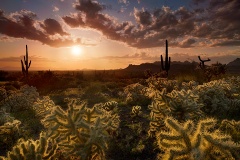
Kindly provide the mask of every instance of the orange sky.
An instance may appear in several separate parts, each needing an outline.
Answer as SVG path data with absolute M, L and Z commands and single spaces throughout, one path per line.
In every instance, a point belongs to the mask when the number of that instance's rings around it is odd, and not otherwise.
M 80 0 L 76 2 L 73 0 L 54 0 L 50 1 L 40 0 L 33 1 L 27 0 L 1 0 L 0 5 L 0 70 L 7 70 L 11 69 L 18 70 L 22 69 L 20 61 L 25 53 L 25 45 L 28 45 L 29 55 L 29 59 L 33 61 L 30 70 L 64 70 L 87 69 L 113 69 L 124 68 L 131 64 L 136 64 L 159 61 L 161 54 L 165 54 L 165 39 L 169 40 L 169 56 L 171 56 L 173 61 L 198 61 L 197 56 L 199 55 L 203 58 L 210 58 L 212 63 L 218 61 L 222 63 L 227 63 L 235 59 L 240 56 L 240 22 L 236 19 L 240 17 L 240 11 L 237 7 L 240 3 L 238 0 L 226 1 L 222 2 L 214 0 L 207 1 L 191 0 L 181 0 L 177 2 L 172 0 L 166 1 L 162 1 L 154 0 L 150 2 L 140 1 L 117 0 L 113 1 L 101 0 L 97 1 L 85 0 Z M 74 46 L 78 46 L 79 52 L 73 50 Z

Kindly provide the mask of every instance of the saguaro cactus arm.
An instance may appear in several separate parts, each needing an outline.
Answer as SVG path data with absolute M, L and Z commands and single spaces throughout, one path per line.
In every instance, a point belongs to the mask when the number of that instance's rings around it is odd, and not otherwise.
M 200 67 L 203 68 L 205 67 L 204 63 L 208 61 L 212 61 L 208 58 L 207 60 L 202 60 L 200 56 L 198 56 L 198 57 L 200 61 Z

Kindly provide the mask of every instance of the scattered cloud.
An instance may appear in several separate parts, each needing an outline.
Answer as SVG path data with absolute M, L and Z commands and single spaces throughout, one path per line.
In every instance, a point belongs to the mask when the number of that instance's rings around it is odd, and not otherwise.
M 108 38 L 114 40 L 123 42 L 133 47 L 140 48 L 145 48 L 156 47 L 164 45 L 165 39 L 169 39 L 169 46 L 185 48 L 192 47 L 197 47 L 205 40 L 214 40 L 218 46 L 227 46 L 231 45 L 240 46 L 239 42 L 240 38 L 240 22 L 238 19 L 240 15 L 239 5 L 240 7 L 240 1 L 236 0 L 226 1 L 215 1 L 217 0 L 204 1 L 206 6 L 203 9 L 199 4 L 204 2 L 197 0 L 193 0 L 193 2 L 196 6 L 191 10 L 183 7 L 173 10 L 169 7 L 164 6 L 153 11 L 149 11 L 144 9 L 140 10 L 135 8 L 133 13 L 136 23 L 126 22 L 119 23 L 112 17 L 104 13 L 105 6 L 96 1 L 87 0 L 78 0 L 74 7 L 78 11 L 74 14 L 68 15 L 62 17 L 66 24 L 67 24 L 71 27 L 91 28 L 99 31 Z M 127 3 L 127 0 L 120 0 L 121 3 Z M 194 38 L 188 38 L 189 36 Z M 184 41 L 180 40 L 187 39 Z
M 15 12 L 8 15 L 5 15 L 3 11 L 0 11 L 0 33 L 6 35 L 10 37 L 19 38 L 24 38 L 41 42 L 41 43 L 49 45 L 53 47 L 69 46 L 74 44 L 77 43 L 81 43 L 81 40 L 79 39 L 74 40 L 70 37 L 68 33 L 64 31 L 63 30 L 60 24 L 56 20 L 52 19 L 47 19 L 42 22 L 36 20 L 37 15 L 34 13 L 30 11 L 26 10 L 22 10 L 19 12 Z
M 0 62 L 19 62 L 19 64 L 22 58 L 23 60 L 23 54 L 22 56 L 16 57 L 10 57 L 0 58 Z M 53 60 L 49 60 L 49 59 L 38 56 L 36 56 L 32 55 L 34 56 L 29 56 L 29 58 L 31 61 L 38 62 L 55 62 Z
M 182 48 L 199 47 L 203 45 L 210 46 L 240 46 L 240 21 L 238 20 L 240 16 L 240 12 L 239 8 L 240 4 L 240 0 L 227 0 L 223 1 L 211 0 L 192 0 L 193 7 L 190 8 L 180 7 L 174 10 L 166 6 L 152 10 L 134 8 L 132 15 L 135 21 L 135 22 L 126 21 L 120 22 L 114 17 L 109 15 L 104 11 L 110 7 L 97 1 L 89 0 L 76 0 L 73 6 L 75 9 L 75 13 L 72 13 L 62 16 L 62 20 L 71 28 L 83 28 L 92 29 L 100 32 L 109 39 L 125 43 L 129 46 L 141 49 L 142 48 L 150 48 L 164 46 L 165 40 L 169 39 L 169 46 Z M 6 36 L 17 38 L 24 38 L 37 41 L 55 47 L 67 46 L 83 42 L 80 38 L 74 39 L 64 28 L 60 22 L 54 19 L 50 18 L 43 20 L 37 20 L 37 15 L 33 12 L 27 10 L 23 10 L 6 15 L 1 9 L 0 12 L 0 33 Z M 120 3 L 128 5 L 130 2 L 127 0 L 117 0 Z M 126 14 L 124 12 L 125 8 L 121 6 L 120 14 Z M 59 7 L 53 6 L 53 11 L 58 11 Z M 140 4 L 140 0 L 136 1 Z

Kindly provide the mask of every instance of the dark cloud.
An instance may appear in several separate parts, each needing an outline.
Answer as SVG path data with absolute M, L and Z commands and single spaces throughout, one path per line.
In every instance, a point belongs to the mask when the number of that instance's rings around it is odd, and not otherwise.
M 64 32 L 61 26 L 58 21 L 57 21 L 53 19 L 45 19 L 47 20 L 43 20 L 45 21 L 39 25 L 49 34 L 52 35 L 59 33 L 57 34 L 64 35 L 69 35 L 68 33 Z
M 134 11 L 134 15 L 137 22 L 139 24 L 143 26 L 150 25 L 152 22 L 151 13 L 150 13 L 147 11 L 142 10 L 144 11 L 138 11 L 136 8 Z
M 197 41 L 209 40 L 213 40 L 221 42 L 224 40 L 229 41 L 236 41 L 240 40 L 240 21 L 238 20 L 240 16 L 240 0 L 224 0 L 226 1 L 211 0 L 207 1 L 193 0 L 193 4 L 197 4 L 192 10 L 181 7 L 176 10 L 173 10 L 169 7 L 162 6 L 164 7 L 151 11 L 134 9 L 134 15 L 136 22 L 136 26 L 129 22 L 118 23 L 114 18 L 102 13 L 107 7 L 97 2 L 89 0 L 80 0 L 75 4 L 75 8 L 78 12 L 76 14 L 64 16 L 63 19 L 70 27 L 79 27 L 90 28 L 98 30 L 109 39 L 120 41 L 137 48 L 146 48 L 164 46 L 165 39 L 169 39 L 169 45 L 175 47 L 193 47 L 198 45 Z M 239 43 L 223 43 L 227 45 L 233 44 L 239 46 Z M 180 39 L 187 39 L 181 43 Z M 189 39 L 186 37 L 194 37 L 193 39 Z
M 217 42 L 211 45 L 214 46 L 240 46 L 240 40 L 227 40 L 229 41 Z
M 181 44 L 180 42 L 180 47 L 185 48 L 193 47 L 193 44 L 197 41 L 194 39 L 189 38 L 189 39 L 184 40 Z
M 55 47 L 67 46 L 72 45 L 75 43 L 72 39 L 68 39 L 60 36 L 63 35 L 67 35 L 67 33 L 63 31 L 62 27 L 61 26 L 56 20 L 52 19 L 47 19 L 43 22 L 40 22 L 36 20 L 36 14 L 30 11 L 24 10 L 19 11 L 21 12 L 16 12 L 11 14 L 8 16 L 3 13 L 4 12 L 0 13 L 0 33 L 6 35 L 10 37 L 19 38 L 25 38 L 31 40 L 36 40 L 45 44 Z M 39 27 L 36 26 L 40 25 L 44 30 L 44 31 Z M 81 42 L 79 39 L 75 42 Z M 61 35 L 59 36 L 55 35 L 57 34 Z

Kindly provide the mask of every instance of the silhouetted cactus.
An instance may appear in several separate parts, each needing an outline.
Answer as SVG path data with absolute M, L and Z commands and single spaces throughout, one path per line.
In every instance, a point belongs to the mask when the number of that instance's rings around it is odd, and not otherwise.
M 166 39 L 166 49 L 165 62 L 165 66 L 164 63 L 162 54 L 161 56 L 161 66 L 162 70 L 166 71 L 167 76 L 168 76 L 168 72 L 170 68 L 171 57 L 168 57 L 168 42 Z
M 24 76 L 24 78 L 28 78 L 28 68 L 29 70 L 31 63 L 31 59 L 29 63 L 28 61 L 28 49 L 26 44 L 26 58 L 24 55 L 24 63 L 21 59 L 22 71 L 22 72 Z
M 200 61 L 200 64 L 199 65 L 201 69 L 204 69 L 205 68 L 205 64 L 204 63 L 208 61 L 212 61 L 208 58 L 207 60 L 202 60 L 199 55 L 198 57 Z

